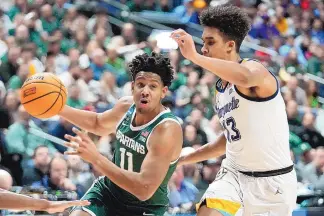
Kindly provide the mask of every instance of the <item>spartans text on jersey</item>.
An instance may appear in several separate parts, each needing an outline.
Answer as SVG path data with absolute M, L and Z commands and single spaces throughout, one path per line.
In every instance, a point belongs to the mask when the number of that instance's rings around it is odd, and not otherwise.
M 145 154 L 145 149 L 144 145 L 140 144 L 140 143 L 135 141 L 134 139 L 130 138 L 122 133 L 120 130 L 117 130 L 116 137 L 117 140 L 122 144 L 128 147 L 141 154 Z

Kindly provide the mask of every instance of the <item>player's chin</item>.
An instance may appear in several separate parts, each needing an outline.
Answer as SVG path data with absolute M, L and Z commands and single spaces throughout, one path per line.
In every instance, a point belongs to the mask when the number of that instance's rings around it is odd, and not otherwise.
M 151 110 L 149 104 L 148 103 L 144 104 L 145 103 L 141 103 L 137 106 L 137 110 L 141 113 L 146 113 L 150 111 Z

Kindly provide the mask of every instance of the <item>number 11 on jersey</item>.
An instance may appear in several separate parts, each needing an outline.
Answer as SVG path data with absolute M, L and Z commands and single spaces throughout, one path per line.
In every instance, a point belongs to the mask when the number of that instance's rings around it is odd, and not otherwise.
M 131 152 L 127 152 L 125 148 L 120 148 L 121 157 L 120 160 L 120 165 L 121 169 L 125 169 L 125 158 L 126 160 L 125 155 L 127 158 L 128 171 L 133 171 L 133 154 Z

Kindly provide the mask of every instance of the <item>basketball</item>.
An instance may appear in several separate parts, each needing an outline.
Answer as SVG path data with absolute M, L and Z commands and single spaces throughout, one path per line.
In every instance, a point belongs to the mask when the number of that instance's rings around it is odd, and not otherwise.
M 66 102 L 67 96 L 67 91 L 65 87 L 58 77 L 51 73 L 44 73 L 40 74 L 36 74 L 28 78 L 24 83 L 21 89 L 20 94 L 21 103 L 29 114 L 35 117 L 40 119 L 49 118 L 56 115 L 61 111 L 64 106 Z

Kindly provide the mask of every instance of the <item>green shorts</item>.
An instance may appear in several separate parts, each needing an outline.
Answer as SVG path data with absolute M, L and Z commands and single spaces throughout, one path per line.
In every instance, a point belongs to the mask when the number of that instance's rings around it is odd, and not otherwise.
M 124 203 L 117 199 L 112 193 L 105 183 L 105 177 L 101 177 L 96 180 L 91 187 L 87 192 L 80 200 L 87 200 L 91 202 L 90 206 L 81 207 L 77 207 L 73 208 L 71 212 L 75 210 L 82 210 L 88 213 L 92 216 L 133 216 L 138 216 L 149 215 L 153 216 L 164 215 L 162 214 L 156 214 L 152 212 L 152 209 L 146 208 L 142 206 L 131 206 Z

